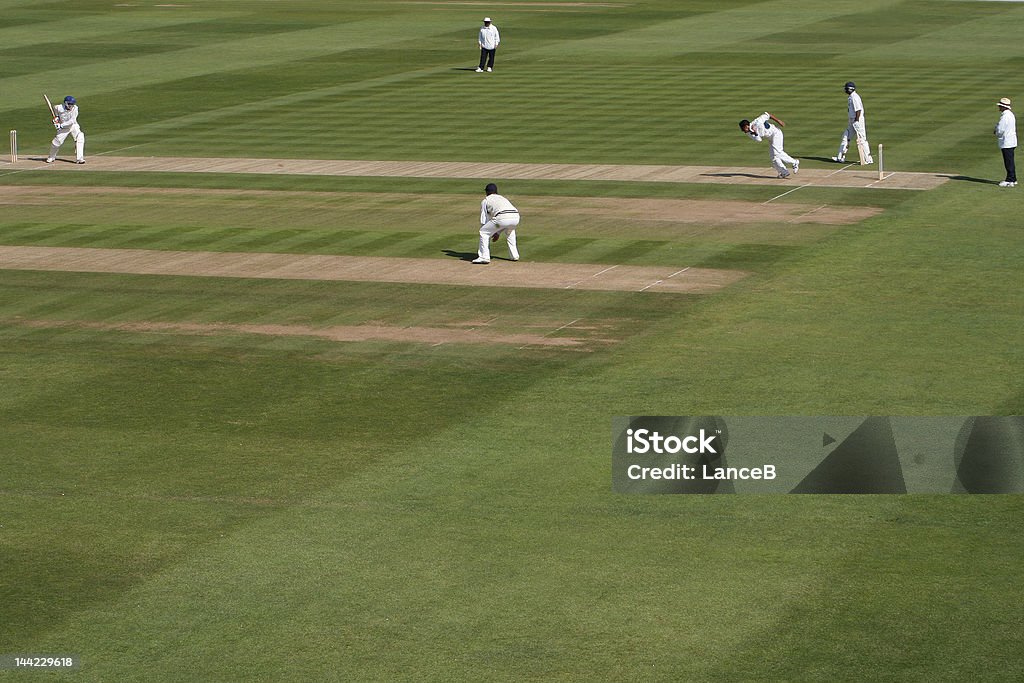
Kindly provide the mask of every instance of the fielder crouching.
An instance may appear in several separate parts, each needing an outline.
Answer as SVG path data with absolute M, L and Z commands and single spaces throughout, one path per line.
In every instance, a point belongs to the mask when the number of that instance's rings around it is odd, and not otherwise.
M 485 188 L 486 196 L 481 205 L 478 257 L 471 262 L 475 264 L 490 264 L 490 241 L 497 241 L 502 233 L 506 233 L 506 241 L 509 249 L 511 260 L 518 261 L 520 257 L 517 247 L 516 234 L 515 228 L 519 225 L 520 215 L 517 209 L 509 200 L 498 193 L 496 184 L 490 182 Z

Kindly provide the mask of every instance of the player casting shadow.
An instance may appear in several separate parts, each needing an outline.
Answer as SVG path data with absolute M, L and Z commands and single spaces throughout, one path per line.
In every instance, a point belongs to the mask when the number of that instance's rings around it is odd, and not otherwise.
M 474 72 L 476 71 L 476 67 L 454 67 L 450 70 L 454 70 L 465 71 Z
M 446 255 L 450 257 L 465 261 L 471 261 L 479 255 L 475 252 L 464 252 L 447 249 L 441 251 Z
M 988 179 L 972 177 L 960 175 L 938 174 L 938 176 L 947 178 L 951 180 L 984 184 L 990 184 L 997 185 L 1001 181 Z
M 857 165 L 856 161 L 851 162 L 847 161 L 842 162 L 838 162 L 834 160 L 830 157 L 810 156 L 801 156 L 800 159 L 803 160 L 807 159 L 812 160 L 824 162 L 833 165 L 848 165 L 850 164 Z
M 759 178 L 773 178 L 776 176 L 746 173 L 703 173 L 702 176 L 709 177 L 736 177 Z

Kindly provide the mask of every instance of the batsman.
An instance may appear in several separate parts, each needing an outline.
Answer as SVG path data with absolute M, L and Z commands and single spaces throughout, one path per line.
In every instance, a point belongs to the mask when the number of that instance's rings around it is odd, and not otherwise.
M 44 93 L 44 97 L 52 115 L 52 122 L 57 132 L 51 142 L 51 148 L 45 163 L 54 163 L 60 147 L 66 139 L 70 135 L 75 142 L 77 164 L 85 164 L 84 156 L 85 136 L 78 123 L 79 110 L 75 98 L 69 95 L 65 97 L 62 104 L 53 105 Z
M 866 131 L 866 124 L 862 99 L 856 91 L 856 84 L 851 81 L 845 83 L 844 90 L 848 96 L 848 125 L 842 134 L 837 156 L 832 157 L 833 161 L 844 163 L 851 136 L 856 141 L 860 164 L 865 165 L 874 163 L 867 138 Z

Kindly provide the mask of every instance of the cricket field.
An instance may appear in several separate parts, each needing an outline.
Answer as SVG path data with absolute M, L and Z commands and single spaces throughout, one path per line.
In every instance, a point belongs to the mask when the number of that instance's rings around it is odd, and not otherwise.
M 611 491 L 612 420 L 617 416 L 972 416 L 1024 414 L 1024 188 L 1001 188 L 1003 165 L 993 132 L 1000 96 L 1024 104 L 1024 3 L 941 0 L 655 0 L 474 2 L 435 0 L 182 0 L 172 3 L 101 0 L 0 0 L 0 131 L 17 130 L 18 161 L 0 160 L 0 680 L 139 681 L 1016 681 L 1024 678 L 1024 504 L 1022 495 L 631 495 Z M 522 211 L 517 263 L 497 241 L 490 265 L 475 266 L 480 202 L 490 181 Z M 831 162 L 846 122 L 846 80 L 862 94 L 871 147 L 884 143 L 885 169 Z M 785 121 L 786 152 L 802 160 L 799 174 L 781 180 L 736 123 L 769 111 Z M 77 98 L 87 163 L 76 166 L 70 138 L 54 164 L 44 164 L 53 132 L 43 96 Z M 502 32 L 494 73 L 477 73 L 477 32 L 486 14 Z M 74 656 L 75 670 L 38 675 L 18 670 L 16 657 Z

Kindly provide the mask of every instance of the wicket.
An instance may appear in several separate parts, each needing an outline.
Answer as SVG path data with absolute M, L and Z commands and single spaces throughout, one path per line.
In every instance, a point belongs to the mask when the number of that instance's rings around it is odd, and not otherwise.
M 17 130 L 10 130 L 10 160 L 12 164 L 18 162 L 17 147 Z
M 879 143 L 878 148 L 878 179 L 879 181 L 883 180 L 884 174 L 883 168 L 884 164 L 883 159 L 883 144 Z

